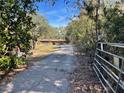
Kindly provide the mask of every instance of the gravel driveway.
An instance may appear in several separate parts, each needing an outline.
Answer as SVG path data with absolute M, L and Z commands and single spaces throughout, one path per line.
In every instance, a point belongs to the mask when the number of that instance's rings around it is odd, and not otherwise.
M 73 47 L 70 45 L 63 45 L 59 50 L 51 54 L 47 57 L 39 61 L 33 63 L 33 66 L 32 66 L 27 70 L 16 75 L 12 81 L 13 82 L 11 82 L 7 84 L 2 85 L 4 86 L 0 86 L 0 93 L 68 93 L 70 86 L 69 88 L 69 83 L 68 79 L 67 79 L 69 75 L 74 69 L 75 68 L 74 63 L 76 59 L 76 58 L 73 54 Z

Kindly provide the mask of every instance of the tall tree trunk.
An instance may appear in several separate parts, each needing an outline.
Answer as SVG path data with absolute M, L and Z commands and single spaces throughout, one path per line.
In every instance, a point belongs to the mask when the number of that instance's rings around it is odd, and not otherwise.
M 99 36 L 98 32 L 98 28 L 99 22 L 98 23 L 99 19 L 99 10 L 100 4 L 100 0 L 98 0 L 96 6 L 96 42 L 98 42 L 98 34 Z

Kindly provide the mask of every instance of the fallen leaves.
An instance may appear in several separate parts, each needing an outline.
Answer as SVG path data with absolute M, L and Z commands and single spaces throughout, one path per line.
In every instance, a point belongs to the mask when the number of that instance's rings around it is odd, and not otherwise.
M 91 64 L 88 62 L 91 61 L 89 57 L 83 56 L 78 56 L 78 62 L 76 64 L 76 70 L 75 68 L 74 72 L 71 73 L 70 80 L 71 89 L 70 93 L 103 93 L 103 88 L 95 73 L 92 68 Z

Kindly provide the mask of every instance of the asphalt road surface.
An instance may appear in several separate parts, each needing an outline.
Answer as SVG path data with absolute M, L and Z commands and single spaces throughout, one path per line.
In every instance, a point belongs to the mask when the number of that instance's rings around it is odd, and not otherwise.
M 13 82 L 7 83 L 9 84 L 5 84 L 1 86 L 0 87 L 0 93 L 68 93 L 69 89 L 70 89 L 69 84 L 68 78 L 69 74 L 73 71 L 75 67 L 74 63 L 76 59 L 76 58 L 73 54 L 73 47 L 70 45 L 61 45 L 61 48 L 57 51 L 54 52 L 47 57 L 38 61 L 34 62 L 32 66 L 27 69 L 27 70 L 16 75 L 12 81 Z

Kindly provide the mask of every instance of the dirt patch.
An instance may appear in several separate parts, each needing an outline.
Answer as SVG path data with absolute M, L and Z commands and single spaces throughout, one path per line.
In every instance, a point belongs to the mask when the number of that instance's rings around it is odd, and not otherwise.
M 90 62 L 91 61 L 89 57 L 85 56 L 77 56 L 78 58 L 78 62 L 76 63 L 76 67 L 73 73 L 71 74 L 70 79 L 71 90 L 70 93 L 104 93 L 103 90 L 103 88 L 95 73 L 92 68 L 92 66 Z

